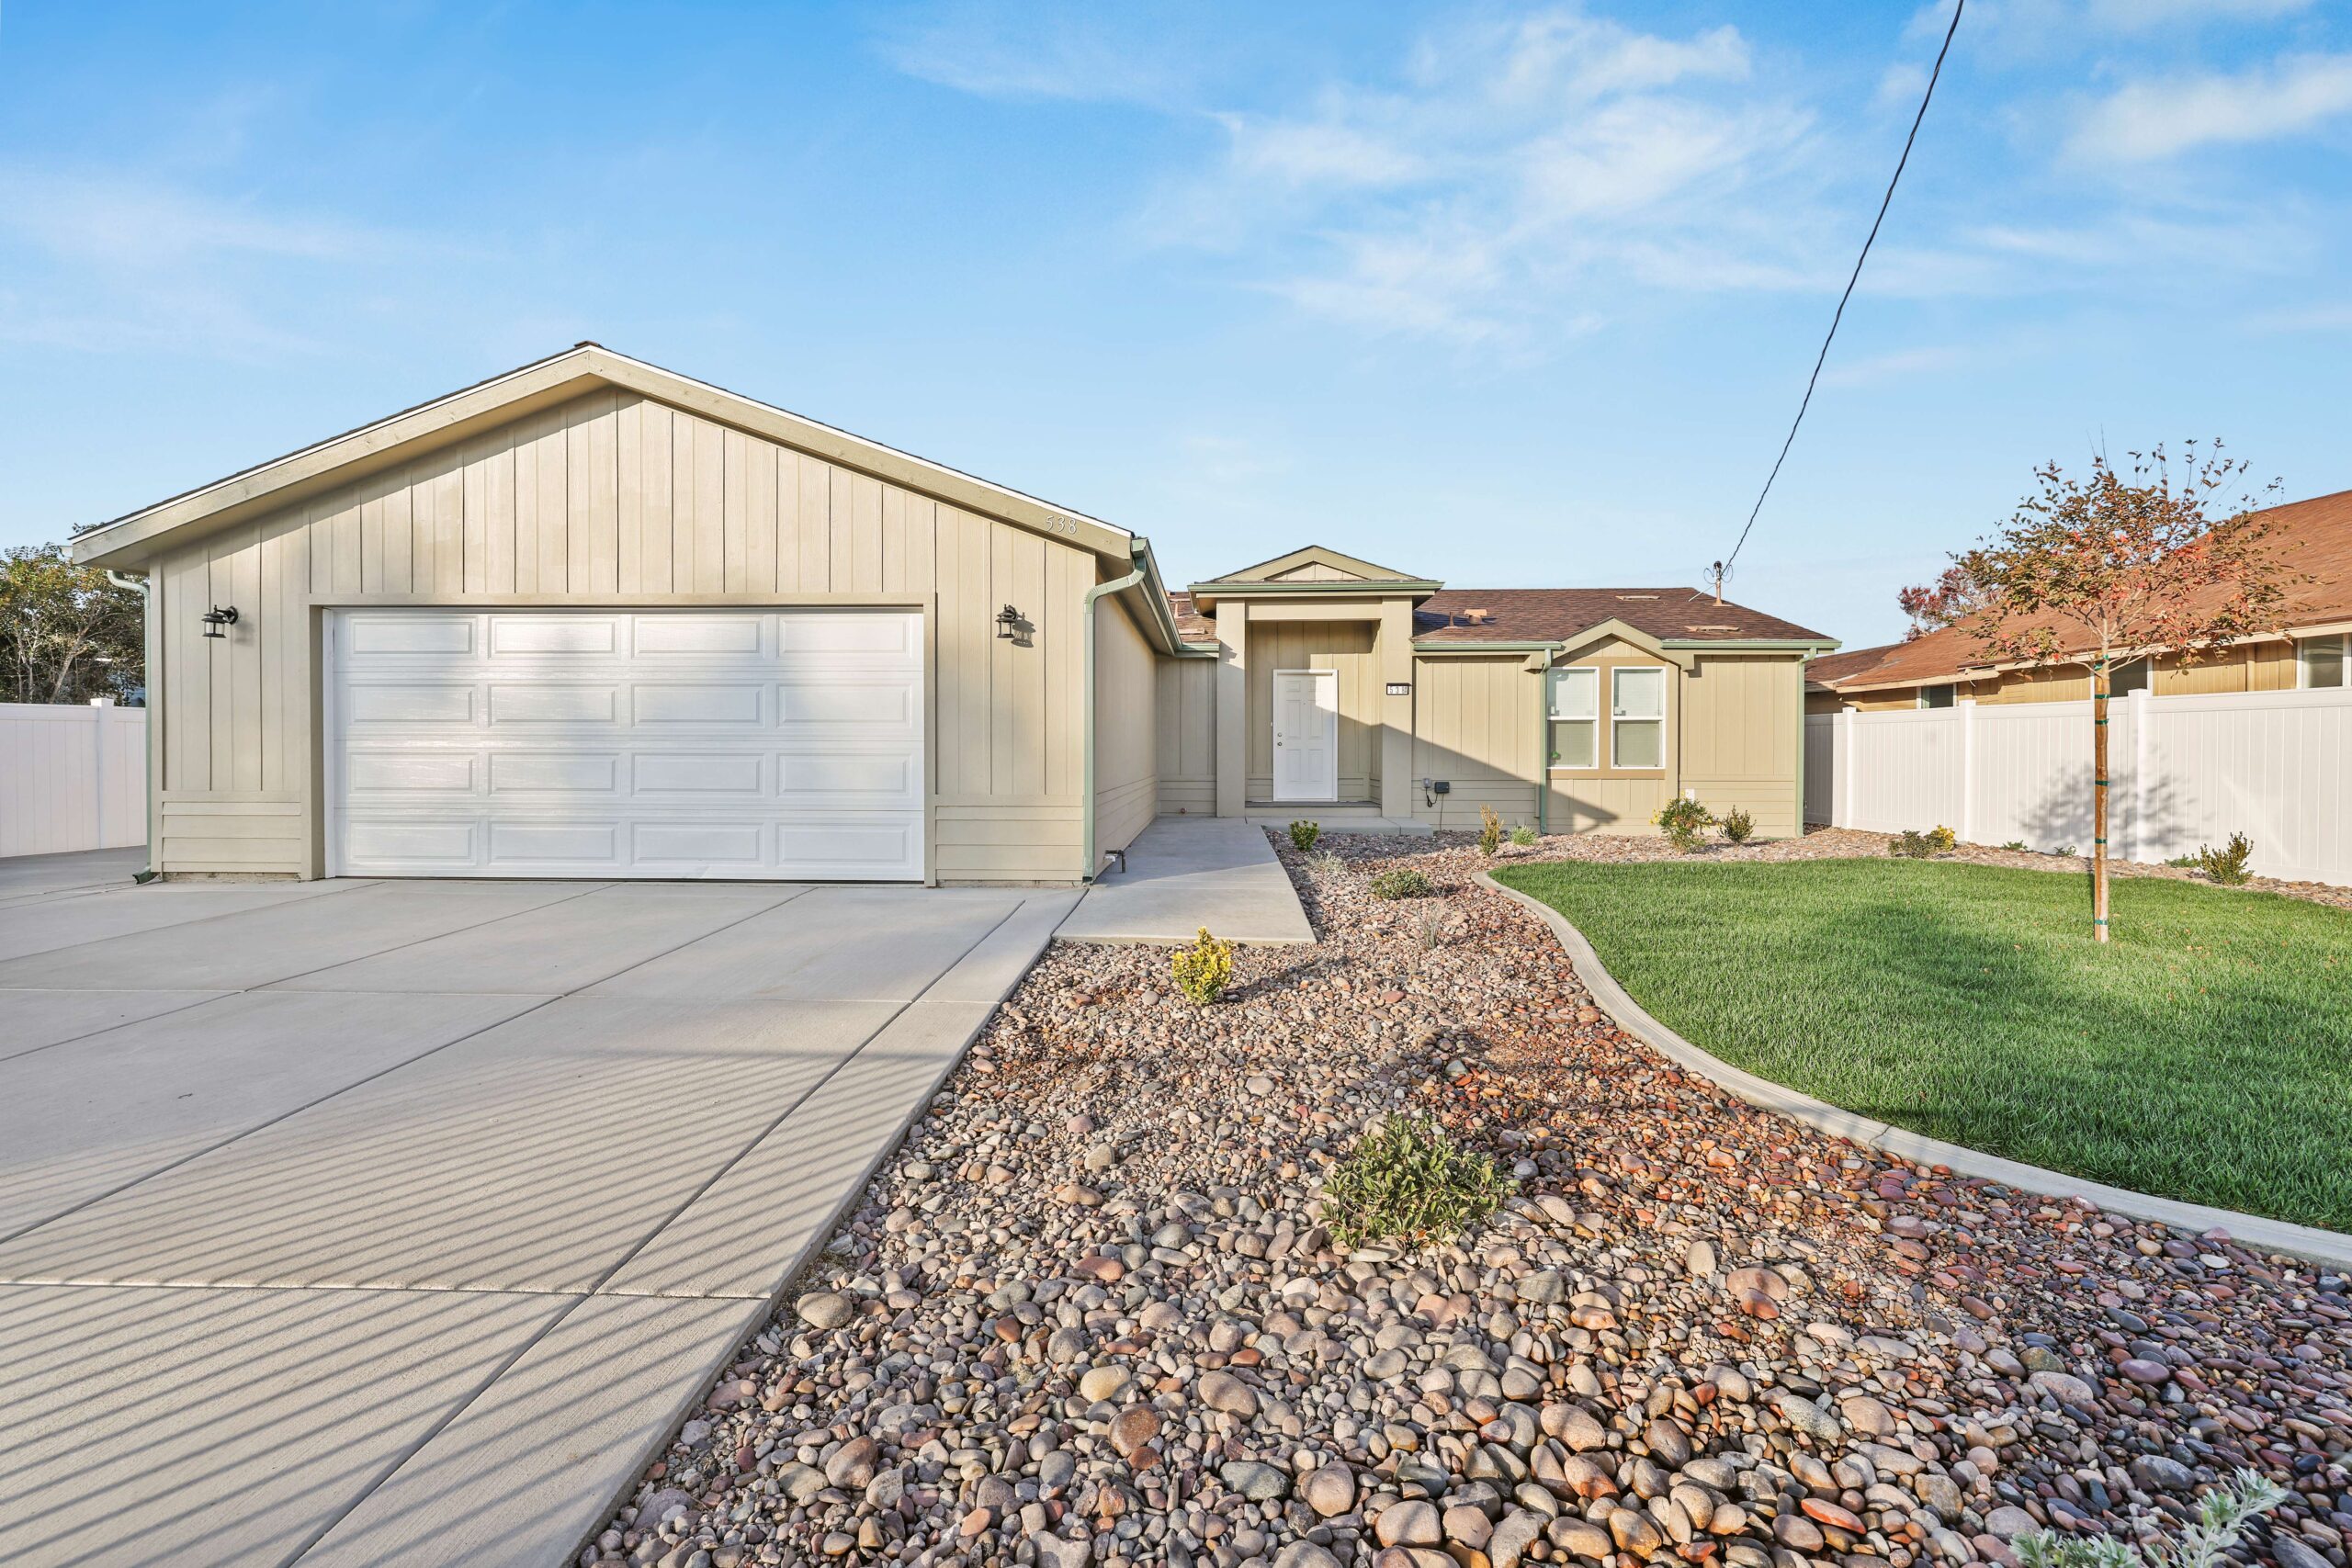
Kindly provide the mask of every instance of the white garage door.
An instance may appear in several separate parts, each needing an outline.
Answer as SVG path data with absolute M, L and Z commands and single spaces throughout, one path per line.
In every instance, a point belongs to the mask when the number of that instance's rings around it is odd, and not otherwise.
M 918 613 L 872 610 L 573 612 L 337 611 L 329 619 L 328 781 L 331 872 L 355 875 L 920 879 L 922 867 L 922 637 Z

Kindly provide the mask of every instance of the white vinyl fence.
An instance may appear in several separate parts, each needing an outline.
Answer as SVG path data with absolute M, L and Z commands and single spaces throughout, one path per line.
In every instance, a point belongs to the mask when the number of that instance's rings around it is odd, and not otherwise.
M 2352 688 L 2165 697 L 2138 694 L 2111 702 L 2109 852 L 2131 860 L 2161 862 L 2243 832 L 2253 841 L 2252 870 L 2275 877 L 2352 885 Z M 1808 821 L 1881 831 L 1950 826 L 1963 841 L 1996 845 L 2018 840 L 2033 849 L 2091 848 L 2091 703 L 1959 705 L 1947 709 L 1808 716 L 1805 738 L 1805 814 Z
M 96 703 L 86 705 L 0 704 L 0 858 L 142 844 L 146 836 L 146 710 Z

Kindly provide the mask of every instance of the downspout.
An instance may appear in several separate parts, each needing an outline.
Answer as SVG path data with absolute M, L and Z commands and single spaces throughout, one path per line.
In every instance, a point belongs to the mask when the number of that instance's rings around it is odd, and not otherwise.
M 1548 836 L 1548 802 L 1550 791 L 1548 675 L 1563 646 L 1555 643 L 1543 650 L 1537 684 L 1537 728 L 1535 754 L 1537 758 L 1537 829 L 1540 836 Z
M 1081 624 L 1083 649 L 1083 755 L 1082 773 L 1083 870 L 1081 881 L 1091 885 L 1098 871 L 1096 791 L 1096 641 L 1094 630 L 1097 602 L 1104 596 L 1137 585 L 1146 576 L 1148 558 L 1144 543 L 1139 537 L 1131 543 L 1132 570 L 1125 575 L 1091 587 L 1083 595 Z
M 153 734 L 156 717 L 152 703 L 142 716 L 142 798 L 153 789 Z M 134 875 L 134 882 L 142 885 L 156 879 L 153 835 L 154 802 L 147 799 L 141 817 L 146 828 L 147 866 Z M 138 592 L 143 601 L 149 596 L 150 585 L 147 578 L 133 578 L 109 568 L 105 571 L 108 581 L 117 587 Z M 142 605 L 142 682 L 152 694 L 154 688 L 154 649 L 145 644 L 146 615 Z

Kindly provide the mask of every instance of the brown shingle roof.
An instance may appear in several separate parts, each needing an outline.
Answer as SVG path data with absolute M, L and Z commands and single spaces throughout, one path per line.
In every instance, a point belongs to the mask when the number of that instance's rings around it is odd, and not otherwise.
M 1201 615 L 1194 607 L 1193 597 L 1189 591 L 1170 591 L 1167 595 L 1180 640 L 1190 642 L 1207 642 L 1216 640 L 1215 622 L 1211 617 Z
M 1487 642 L 1563 642 L 1612 618 L 1661 640 L 1834 640 L 1801 626 L 1731 603 L 1718 604 L 1704 591 L 1684 587 L 1602 589 L 1447 589 L 1428 598 L 1416 609 L 1416 643 L 1434 645 Z M 1481 624 L 1464 624 L 1464 611 L 1486 610 L 1490 616 Z
M 1805 678 L 1809 682 L 1828 684 L 1871 668 L 1905 645 L 1898 643 L 1842 651 L 1808 660 L 1805 666 Z
M 2306 575 L 2309 581 L 2286 585 L 2276 623 L 2282 630 L 2352 619 L 2352 490 L 2267 509 L 2256 515 L 2269 527 L 2265 547 L 2290 571 Z M 1983 671 L 2001 662 L 1965 624 L 1939 629 L 1881 650 L 1860 650 L 1808 665 L 1809 680 L 1849 690 L 1945 682 L 1967 671 Z M 1883 657 L 1869 664 L 1825 674 L 1823 669 L 1865 651 L 1880 651 Z

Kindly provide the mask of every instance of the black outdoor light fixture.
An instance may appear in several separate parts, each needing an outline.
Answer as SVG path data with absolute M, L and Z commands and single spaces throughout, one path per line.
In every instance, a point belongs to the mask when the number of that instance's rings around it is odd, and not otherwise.
M 996 635 L 999 639 L 1018 641 L 1025 624 L 1020 612 L 1013 606 L 1008 604 L 1002 606 L 995 618 Z
M 214 604 L 200 618 L 208 629 L 202 634 L 205 638 L 222 638 L 226 637 L 223 627 L 235 625 L 239 620 L 239 612 L 232 606 L 224 608 Z

